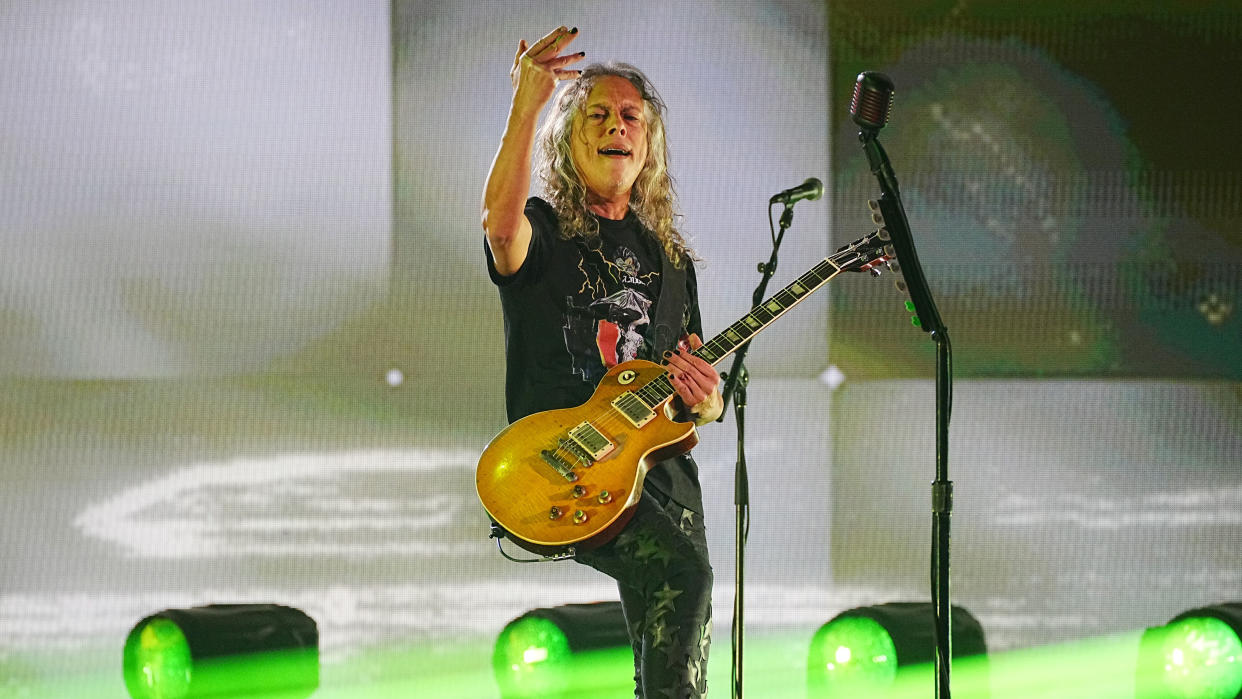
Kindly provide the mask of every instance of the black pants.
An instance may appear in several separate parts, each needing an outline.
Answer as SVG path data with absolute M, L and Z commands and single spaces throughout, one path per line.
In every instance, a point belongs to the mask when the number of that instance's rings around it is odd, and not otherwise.
M 635 696 L 641 699 L 698 699 L 706 695 L 706 671 L 711 629 L 711 598 L 713 578 L 701 515 L 649 490 L 644 491 L 632 520 L 618 536 L 600 548 L 579 554 L 576 559 L 616 579 L 635 660 Z

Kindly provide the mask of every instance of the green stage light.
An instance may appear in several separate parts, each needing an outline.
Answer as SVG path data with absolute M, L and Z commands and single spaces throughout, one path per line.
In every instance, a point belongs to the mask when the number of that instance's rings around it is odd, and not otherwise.
M 211 605 L 182 610 L 169 609 L 147 617 L 138 623 L 128 635 L 123 652 L 123 671 L 126 688 L 133 699 L 184 699 L 244 697 L 259 699 L 305 699 L 318 688 L 318 633 L 314 620 L 297 609 L 276 605 Z
M 1199 608 L 1180 614 L 1164 626 L 1146 630 L 1141 639 L 1135 695 L 1140 699 L 1237 699 L 1242 696 L 1242 603 L 1229 603 L 1209 607 Z
M 828 699 L 865 696 L 884 697 L 896 686 L 899 672 L 909 668 L 921 675 L 926 675 L 925 687 L 934 687 L 930 663 L 934 660 L 932 605 L 925 603 L 891 603 L 847 610 L 820 627 L 813 637 L 808 655 L 807 676 L 808 697 L 812 699 Z M 952 607 L 953 658 L 985 655 L 986 647 L 982 627 L 968 611 L 959 607 Z M 917 683 L 924 680 L 907 677 Z
M 633 657 L 619 601 L 587 604 L 574 604 L 531 610 L 507 624 L 495 641 L 492 661 L 494 674 L 503 699 L 552 699 L 560 697 L 633 697 Z

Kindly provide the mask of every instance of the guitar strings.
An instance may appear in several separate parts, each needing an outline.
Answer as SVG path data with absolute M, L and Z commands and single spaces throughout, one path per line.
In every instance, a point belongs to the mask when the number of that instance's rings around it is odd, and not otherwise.
M 694 351 L 695 355 L 715 365 L 802 300 L 847 268 L 858 265 L 857 249 L 869 236 L 825 259 L 790 284 L 753 309 L 744 317 Z M 659 375 L 642 386 L 631 391 L 648 409 L 655 411 L 676 392 L 672 386 L 667 368 L 664 364 Z M 605 411 L 585 421 L 615 448 L 616 442 L 608 435 L 627 428 L 633 423 L 610 404 Z M 595 460 L 584 447 L 585 457 L 564 444 L 577 444 L 567 430 L 560 435 L 551 449 L 556 458 L 568 458 L 583 467 L 590 466 Z M 833 260 L 849 254 L 855 255 L 855 259 L 850 266 L 838 266 Z M 724 341 L 731 330 L 737 338 L 731 346 Z M 775 302 L 780 310 L 774 311 L 766 307 Z M 746 320 L 755 320 L 759 325 L 750 326 Z M 799 286 L 803 287 L 801 293 L 793 291 Z

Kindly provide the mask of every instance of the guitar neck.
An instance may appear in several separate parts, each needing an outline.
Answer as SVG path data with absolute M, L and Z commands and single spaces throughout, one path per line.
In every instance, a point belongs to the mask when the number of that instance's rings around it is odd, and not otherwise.
M 770 297 L 736 322 L 694 351 L 694 355 L 703 359 L 714 366 L 720 362 L 807 297 L 845 270 L 830 258 L 824 260 Z M 675 392 L 666 374 L 635 391 L 648 405 L 655 405 L 673 395 Z
M 727 357 L 803 300 L 843 271 L 828 258 L 823 261 L 771 296 L 740 319 L 700 347 L 693 353 L 714 366 Z

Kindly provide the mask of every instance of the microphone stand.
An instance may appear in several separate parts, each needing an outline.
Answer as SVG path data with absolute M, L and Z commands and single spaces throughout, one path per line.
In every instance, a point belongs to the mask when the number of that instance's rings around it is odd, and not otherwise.
M 736 350 L 731 369 L 723 375 L 725 380 L 722 396 L 724 409 L 717 421 L 723 421 L 729 402 L 733 400 L 737 432 L 737 457 L 735 473 L 735 550 L 734 615 L 732 627 L 732 699 L 743 699 L 744 597 L 744 551 L 749 525 L 749 493 L 745 449 L 745 423 L 746 391 L 750 376 L 744 364 L 745 357 L 752 343 L 748 341 Z M 793 202 L 786 202 L 780 221 L 780 230 L 773 240 L 773 247 L 768 263 L 758 263 L 758 270 L 763 276 L 752 296 L 752 309 L 764 301 L 767 287 L 776 269 L 779 248 L 785 232 L 792 223 Z
M 882 194 L 878 203 L 886 227 L 889 232 L 916 315 L 911 321 L 929 334 L 937 347 L 936 382 L 936 479 L 932 485 L 932 541 L 930 581 L 935 630 L 936 699 L 950 699 L 951 638 L 950 569 L 950 522 L 953 484 L 948 477 L 948 428 L 951 411 L 952 379 L 951 345 L 947 329 L 942 322 L 920 265 L 906 215 L 900 199 L 897 181 L 884 149 L 877 139 L 878 129 L 864 126 L 859 135 L 872 172 L 877 178 Z

